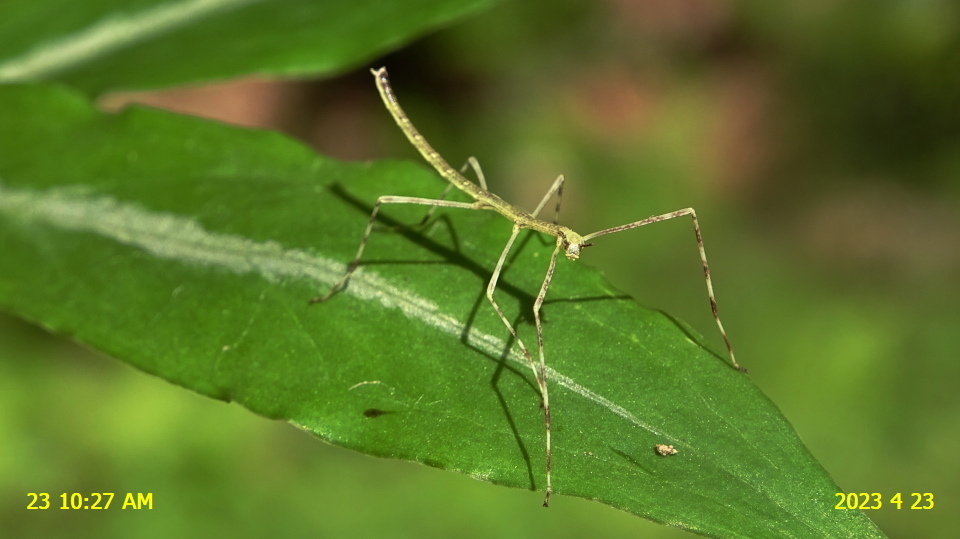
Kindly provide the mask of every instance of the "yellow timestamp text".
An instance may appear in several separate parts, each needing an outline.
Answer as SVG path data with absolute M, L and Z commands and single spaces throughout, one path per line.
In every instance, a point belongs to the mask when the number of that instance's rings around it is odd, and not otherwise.
M 908 495 L 901 493 L 895 493 L 885 498 L 881 493 L 835 493 L 838 499 L 835 509 L 853 509 L 866 510 L 881 509 L 885 503 L 897 509 L 907 508 L 925 510 L 935 508 L 934 493 L 925 493 L 915 492 Z
M 109 509 L 113 503 L 116 496 L 116 493 L 62 493 L 55 495 L 43 492 L 37 493 L 27 493 L 28 501 L 25 509 L 32 510 L 60 509 L 65 510 L 102 510 Z M 121 495 L 123 500 L 119 507 L 123 509 L 154 509 L 153 493 L 127 493 Z M 59 503 L 54 502 L 59 498 Z

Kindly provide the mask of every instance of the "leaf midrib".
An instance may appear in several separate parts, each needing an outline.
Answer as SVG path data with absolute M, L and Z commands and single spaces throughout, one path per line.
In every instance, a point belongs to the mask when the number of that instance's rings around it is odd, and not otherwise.
M 0 83 L 6 83 L 30 80 L 40 80 L 68 69 L 72 69 L 115 51 L 169 32 L 217 13 L 264 0 L 183 0 L 175 3 L 163 3 L 121 16 L 115 14 L 87 26 L 71 34 L 65 34 L 55 40 L 46 42 L 19 56 L 0 64 Z
M 0 184 L 0 210 L 23 219 L 77 232 L 89 232 L 147 251 L 160 258 L 194 265 L 219 267 L 239 274 L 256 273 L 269 282 L 277 282 L 283 278 L 311 279 L 317 289 L 332 286 L 345 271 L 345 264 L 297 249 L 287 249 L 276 241 L 259 242 L 237 235 L 209 232 L 195 219 L 175 214 L 152 211 L 136 203 L 119 201 L 111 197 L 70 188 L 53 188 L 43 191 L 9 189 Z M 453 316 L 442 313 L 439 306 L 430 300 L 394 286 L 376 272 L 361 269 L 352 277 L 350 286 L 342 292 L 364 301 L 374 301 L 387 309 L 398 309 L 406 316 L 459 340 L 467 325 Z M 548 377 L 550 381 L 624 419 L 633 425 L 668 441 L 694 446 L 680 438 L 663 432 L 641 420 L 627 409 L 548 366 Z M 493 356 L 501 356 L 508 343 L 503 339 L 471 327 L 467 337 L 469 345 Z M 724 465 L 722 459 L 713 463 L 732 478 L 765 495 L 770 502 L 798 520 L 807 523 L 802 515 L 794 514 L 760 484 L 750 483 L 743 475 Z M 512 346 L 506 358 L 526 371 L 530 363 Z M 726 421 L 721 415 L 714 412 L 721 420 Z

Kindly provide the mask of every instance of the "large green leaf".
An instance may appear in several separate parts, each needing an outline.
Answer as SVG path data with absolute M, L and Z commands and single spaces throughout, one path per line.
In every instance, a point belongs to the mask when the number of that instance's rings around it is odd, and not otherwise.
M 0 82 L 61 80 L 93 94 L 111 90 L 148 88 L 249 75 L 317 75 L 341 71 L 400 45 L 415 35 L 490 4 L 496 0 L 407 0 L 401 1 L 345 0 L 98 0 L 6 0 L 0 3 Z
M 495 214 L 447 209 L 424 228 L 397 226 L 417 221 L 423 209 L 391 206 L 369 244 L 366 262 L 344 291 L 326 303 L 310 306 L 307 299 L 330 288 L 354 252 L 372 203 L 379 194 L 437 195 L 443 184 L 421 166 L 396 162 L 349 164 L 322 158 L 284 137 L 141 108 L 105 116 L 80 97 L 57 87 L 0 86 L 0 231 L 0 302 L 4 308 L 201 394 L 238 402 L 258 414 L 289 421 L 332 443 L 379 456 L 411 460 L 523 489 L 543 489 L 543 430 L 538 393 L 529 370 L 484 298 L 484 287 L 511 225 Z M 699 344 L 697 335 L 662 313 L 644 309 L 618 292 L 589 266 L 561 259 L 544 313 L 555 435 L 555 485 L 557 493 L 590 498 L 655 520 L 708 535 L 731 537 L 881 537 L 862 513 L 834 509 L 838 488 L 814 460 L 780 413 L 748 378 Z M 498 297 L 529 343 L 533 341 L 528 312 L 553 245 L 527 235 L 502 279 Z M 665 458 L 654 452 L 657 443 L 673 444 L 679 453 Z

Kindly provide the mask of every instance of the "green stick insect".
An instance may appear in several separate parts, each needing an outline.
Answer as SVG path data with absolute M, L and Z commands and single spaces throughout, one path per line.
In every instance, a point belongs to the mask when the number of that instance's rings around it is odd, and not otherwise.
M 746 371 L 736 361 L 731 345 L 717 312 L 717 307 L 700 229 L 694 208 L 686 208 L 584 235 L 564 226 L 537 217 L 553 196 L 557 195 L 556 211 L 558 215 L 564 180 L 563 174 L 557 178 L 533 212 L 527 212 L 507 202 L 488 190 L 484 176 L 475 158 L 469 158 L 467 163 L 477 174 L 479 185 L 472 182 L 451 166 L 422 136 L 400 106 L 390 85 L 386 68 L 371 70 L 384 104 L 410 142 L 440 175 L 450 183 L 440 199 L 399 196 L 381 196 L 376 201 L 355 257 L 341 279 L 324 295 L 312 299 L 310 303 L 323 303 L 344 286 L 356 270 L 382 204 L 411 204 L 439 207 L 495 211 L 513 223 L 512 232 L 501 254 L 486 288 L 486 297 L 529 362 L 541 395 L 545 429 L 545 495 L 543 506 L 548 507 L 552 491 L 551 410 L 549 404 L 547 377 L 542 331 L 541 309 L 555 270 L 557 254 L 562 251 L 568 260 L 577 260 L 585 247 L 591 246 L 590 239 L 688 215 L 692 219 L 712 313 L 728 350 L 731 364 L 741 371 Z M 537 338 L 538 361 L 534 358 L 494 298 L 494 293 L 507 256 L 521 230 L 532 230 L 555 237 L 556 244 L 542 284 L 534 302 L 533 309 Z M 470 203 L 444 200 L 451 187 L 456 187 L 474 200 Z

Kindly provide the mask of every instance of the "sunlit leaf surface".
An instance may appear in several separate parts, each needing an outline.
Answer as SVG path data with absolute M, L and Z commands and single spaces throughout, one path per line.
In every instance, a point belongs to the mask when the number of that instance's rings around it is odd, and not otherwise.
M 308 306 L 308 300 L 333 285 L 354 253 L 373 201 L 381 194 L 436 196 L 444 185 L 420 165 L 396 162 L 339 164 L 279 135 L 233 127 L 138 107 L 115 115 L 102 115 L 76 94 L 45 86 L 0 86 L 0 243 L 0 302 L 3 308 L 179 385 L 212 397 L 237 402 L 256 413 L 293 423 L 334 444 L 379 456 L 412 460 L 506 486 L 543 489 L 543 429 L 539 398 L 530 371 L 484 298 L 484 287 L 511 225 L 495 214 L 448 209 L 421 228 L 402 226 L 420 220 L 422 207 L 389 207 L 371 239 L 365 264 L 343 292 L 323 304 Z M 835 510 L 837 486 L 813 459 L 782 415 L 748 378 L 698 343 L 699 336 L 664 314 L 640 307 L 588 267 L 562 259 L 543 313 L 554 422 L 555 484 L 557 493 L 590 498 L 665 523 L 709 535 L 735 537 L 881 537 L 861 512 Z M 498 297 L 528 343 L 534 341 L 528 314 L 553 244 L 525 235 L 502 278 Z M 654 445 L 672 444 L 678 454 L 662 457 Z

